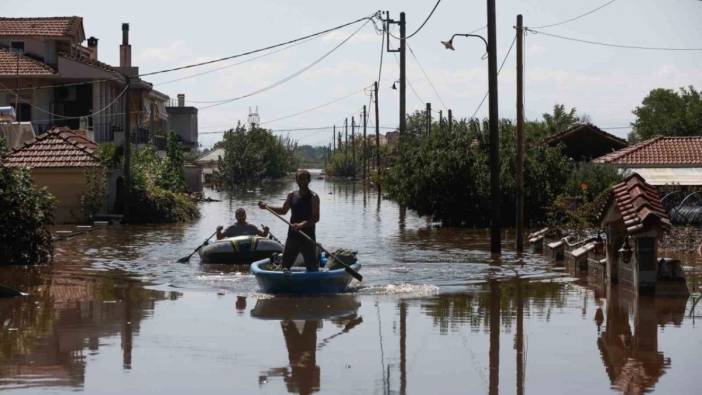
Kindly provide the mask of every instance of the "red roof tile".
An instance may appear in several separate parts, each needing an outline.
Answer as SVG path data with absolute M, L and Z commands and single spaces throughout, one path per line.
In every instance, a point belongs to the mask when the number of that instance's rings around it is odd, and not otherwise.
M 78 34 L 79 43 L 83 41 L 84 37 L 82 22 L 82 18 L 77 16 L 69 17 L 38 17 L 16 18 L 0 18 L 0 35 L 11 36 L 39 36 L 62 37 L 71 37 Z
M 634 173 L 619 183 L 613 186 L 606 203 L 600 211 L 599 219 L 602 221 L 608 210 L 611 205 L 615 204 L 620 214 L 625 225 L 628 233 L 632 234 L 645 230 L 650 226 L 659 226 L 665 229 L 669 228 L 671 224 L 666 211 L 661 204 L 660 197 L 655 187 L 650 185 L 638 174 Z
M 0 48 L 0 76 L 15 76 L 19 73 L 20 76 L 52 76 L 56 74 L 56 71 L 50 66 L 44 63 L 21 54 L 19 57 L 19 63 L 16 53 L 10 52 L 6 49 Z
M 86 137 L 85 131 L 77 130 L 71 130 L 67 128 L 56 128 L 41 135 L 17 149 L 7 156 L 5 166 L 12 167 L 45 168 L 78 167 L 96 167 L 101 166 L 99 159 L 94 154 L 98 144 Z
M 600 157 L 594 160 L 595 163 L 608 163 L 616 165 L 659 165 L 692 166 L 702 165 L 702 136 L 679 136 L 675 137 L 667 136 L 659 136 L 614 152 Z

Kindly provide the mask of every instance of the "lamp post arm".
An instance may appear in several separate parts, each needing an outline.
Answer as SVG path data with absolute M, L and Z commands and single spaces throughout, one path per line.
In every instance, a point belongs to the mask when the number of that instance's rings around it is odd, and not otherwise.
M 473 37 L 481 39 L 484 43 L 486 48 L 486 51 L 489 51 L 488 44 L 487 40 L 483 37 L 481 35 L 471 34 L 454 34 L 451 38 L 450 42 L 451 41 L 457 36 L 464 37 Z

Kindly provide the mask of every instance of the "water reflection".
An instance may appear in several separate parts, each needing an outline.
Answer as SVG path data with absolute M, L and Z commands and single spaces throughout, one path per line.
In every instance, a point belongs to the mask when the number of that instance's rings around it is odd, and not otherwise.
M 139 333 L 141 322 L 152 315 L 156 301 L 177 298 L 176 293 L 148 290 L 118 271 L 111 271 L 108 277 L 99 278 L 39 277 L 35 275 L 25 276 L 23 281 L 18 280 L 29 293 L 28 297 L 0 300 L 0 322 L 2 326 L 0 333 L 0 389 L 43 387 L 82 387 L 85 381 L 87 362 L 87 356 L 98 352 L 105 338 L 119 335 L 121 350 L 120 366 L 124 369 L 132 369 L 133 337 Z
M 597 342 L 607 374 L 613 387 L 627 394 L 641 394 L 650 390 L 671 365 L 671 359 L 664 356 L 663 351 L 659 350 L 658 343 L 659 328 L 669 324 L 680 326 L 683 320 L 688 297 L 656 297 L 637 295 L 624 289 L 609 289 L 606 300 L 606 312 L 604 316 L 605 329 L 601 333 Z
M 267 383 L 270 377 L 282 377 L 288 391 L 292 393 L 310 394 L 319 390 L 320 386 L 321 369 L 317 364 L 317 352 L 325 347 L 335 338 L 349 331 L 363 322 L 363 318 L 356 314 L 360 304 L 355 297 L 346 295 L 337 297 L 327 298 L 314 297 L 308 298 L 291 298 L 281 297 L 257 300 L 255 308 L 251 312 L 252 316 L 260 319 L 279 320 L 288 353 L 289 366 L 271 368 L 259 374 L 259 381 L 261 385 Z M 319 341 L 317 334 L 322 327 L 325 319 L 342 328 L 338 332 Z

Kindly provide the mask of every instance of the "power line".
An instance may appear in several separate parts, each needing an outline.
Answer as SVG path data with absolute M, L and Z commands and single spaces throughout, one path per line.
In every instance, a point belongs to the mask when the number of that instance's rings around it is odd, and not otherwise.
M 292 45 L 254 57 L 235 63 L 213 69 L 197 73 L 174 79 L 161 82 L 157 82 L 153 84 L 159 86 L 192 78 L 199 76 L 208 74 L 243 64 L 269 56 L 278 53 L 282 52 L 311 41 L 316 38 L 321 36 L 315 36 L 298 42 Z
M 439 100 L 444 108 L 448 108 L 447 107 L 441 96 L 435 86 L 422 66 L 418 58 L 408 43 L 407 46 L 411 54 L 414 59 L 428 82 Z
M 406 39 L 407 39 L 411 38 L 422 30 L 422 29 L 432 16 L 437 8 L 441 1 L 442 0 L 437 0 L 436 4 L 434 6 L 421 25 L 411 34 L 406 37 Z
M 614 3 L 617 0 L 611 0 L 587 12 L 574 17 L 556 23 L 534 27 L 537 29 L 553 27 L 572 22 L 596 12 L 597 11 Z
M 516 35 L 515 35 L 505 56 L 497 72 L 498 76 L 506 62 L 507 59 L 512 50 L 517 38 Z M 471 119 L 475 117 L 478 111 L 479 111 L 489 94 L 489 90 L 488 90 L 483 97 L 481 101 L 471 117 Z
M 341 42 L 313 62 L 292 74 L 274 83 L 254 91 L 247 93 L 247 94 L 219 101 L 213 101 L 214 104 L 198 108 L 200 110 L 207 109 L 236 101 L 267 91 L 276 87 L 300 75 L 319 63 L 347 42 L 361 30 L 369 22 L 367 21 Z
M 348 94 L 343 96 L 324 103 L 295 113 L 283 116 L 267 121 L 260 123 L 263 124 L 267 124 L 286 119 L 292 118 L 315 110 L 326 107 L 333 104 L 337 103 L 343 100 L 356 95 L 362 92 L 364 92 L 367 87 L 365 87 L 359 90 L 356 90 Z
M 280 129 L 282 128 L 276 129 L 268 129 L 269 131 L 274 132 L 294 132 L 315 131 L 319 131 L 323 130 L 325 131 L 332 130 L 334 126 L 312 127 L 288 128 Z M 225 129 L 227 130 L 222 130 L 202 132 L 199 133 L 200 135 L 205 134 L 222 134 L 227 132 L 232 129 Z M 386 126 L 380 126 L 380 129 L 386 129 L 384 130 L 393 129 L 397 129 L 396 127 Z
M 635 45 L 615 44 L 603 42 L 582 39 L 563 36 L 559 35 L 536 30 L 529 28 L 524 29 L 533 33 L 571 41 L 595 45 L 618 48 L 629 49 L 651 50 L 672 51 L 702 51 L 702 48 L 684 48 L 662 47 L 652 47 Z
M 165 73 L 187 69 L 224 61 L 272 49 L 290 44 L 337 30 L 360 22 L 365 20 L 367 22 L 373 18 L 374 15 L 360 18 L 353 21 L 318 32 L 293 39 L 288 41 L 249 51 L 216 59 L 177 67 L 140 74 L 139 77 L 141 77 Z

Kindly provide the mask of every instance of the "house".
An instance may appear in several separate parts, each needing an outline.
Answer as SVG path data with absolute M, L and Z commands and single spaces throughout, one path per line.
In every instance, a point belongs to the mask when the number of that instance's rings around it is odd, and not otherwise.
M 177 99 L 177 105 L 166 107 L 169 120 L 169 127 L 171 131 L 177 134 L 183 146 L 191 150 L 195 150 L 199 147 L 198 138 L 198 108 L 191 106 L 185 106 L 185 94 L 178 94 Z
M 3 165 L 10 167 L 27 167 L 35 184 L 46 188 L 57 200 L 57 205 L 54 212 L 54 222 L 58 224 L 83 222 L 86 218 L 82 212 L 80 202 L 82 197 L 87 191 L 86 173 L 102 167 L 100 160 L 95 155 L 97 144 L 87 136 L 87 131 L 81 130 L 70 130 L 66 128 L 55 128 L 36 137 L 8 155 Z M 108 187 L 108 199 L 114 199 L 116 183 L 111 183 L 115 188 Z
M 702 186 L 702 136 L 659 136 L 596 158 L 593 162 L 612 165 L 627 173 L 637 173 L 645 179 L 647 183 L 659 187 L 667 185 L 677 187 L 681 186 L 696 187 Z
M 207 153 L 194 162 L 201 167 L 202 176 L 204 184 L 210 184 L 215 181 L 213 179 L 213 175 L 218 169 L 218 164 L 219 160 L 224 158 L 224 149 L 218 148 Z
M 58 126 L 89 130 L 97 143 L 110 142 L 119 143 L 124 134 L 126 97 L 125 84 L 129 79 L 130 97 L 129 124 L 133 133 L 133 143 L 149 143 L 151 136 L 167 129 L 167 113 L 165 108 L 169 96 L 155 90 L 152 85 L 138 77 L 139 69 L 131 64 L 131 46 L 129 42 L 129 24 L 122 24 L 122 43 L 120 47 L 120 63 L 117 67 L 106 64 L 98 60 L 98 38 L 92 37 L 86 39 L 81 16 L 57 17 L 0 18 L 0 106 L 15 106 L 16 120 L 32 123 L 34 130 L 40 133 Z
M 629 144 L 624 140 L 600 129 L 594 125 L 587 123 L 585 124 L 577 124 L 565 130 L 547 137 L 544 141 L 550 146 L 557 146 L 562 143 L 562 153 L 568 157 L 576 161 L 587 161 L 626 147 Z

